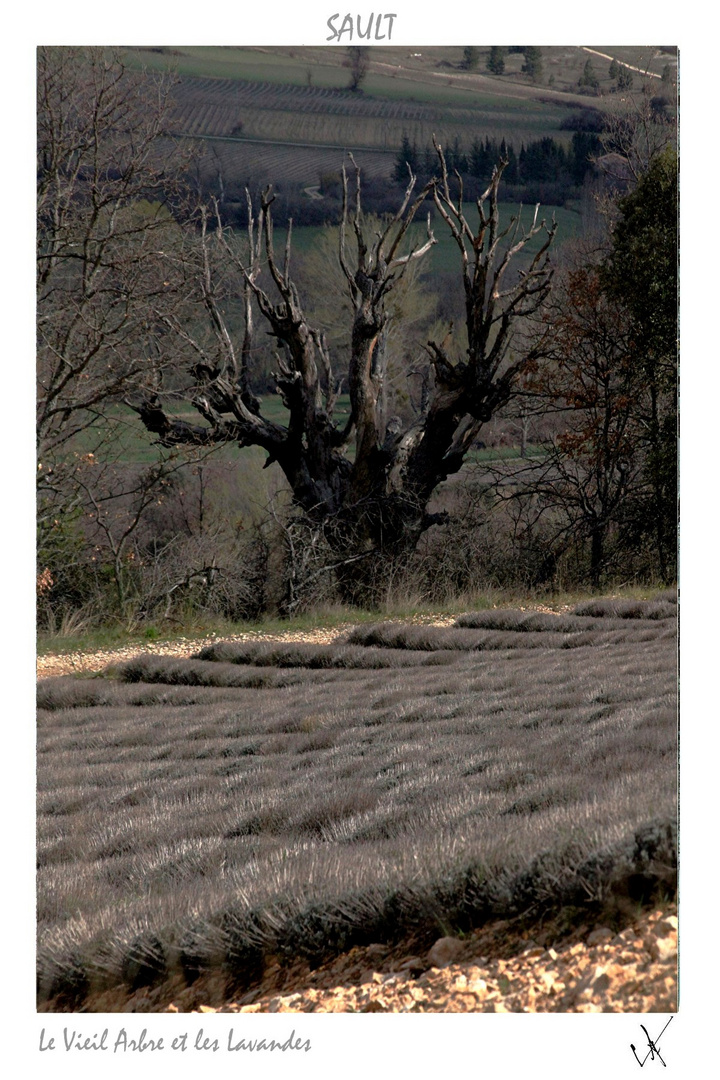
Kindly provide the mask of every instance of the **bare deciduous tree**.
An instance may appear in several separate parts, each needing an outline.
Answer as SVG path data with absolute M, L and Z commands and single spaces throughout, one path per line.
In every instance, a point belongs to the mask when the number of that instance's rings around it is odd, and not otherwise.
M 167 133 L 170 80 L 127 72 L 120 58 L 103 49 L 41 48 L 38 53 L 38 179 L 37 286 L 38 402 L 37 433 L 41 480 L 66 452 L 67 444 L 96 420 L 99 408 L 139 380 L 152 380 L 154 371 L 168 361 L 168 351 L 156 310 L 171 307 L 179 282 L 165 251 L 179 240 L 179 228 L 167 205 L 177 205 L 182 161 Z
M 358 91 L 368 72 L 370 63 L 369 47 L 365 46 L 350 46 L 347 51 L 347 57 L 346 64 L 350 69 L 350 77 L 349 88 L 353 91 Z
M 668 146 L 674 146 L 677 141 L 677 105 L 657 97 L 658 86 L 656 80 L 645 79 L 639 93 L 629 93 L 614 102 L 604 115 L 604 129 L 600 136 L 605 155 L 599 159 L 602 171 L 616 188 L 623 192 L 628 186 L 634 186 L 647 171 L 652 161 Z M 611 198 L 604 209 L 613 218 L 617 210 Z
M 554 414 L 560 418 L 560 429 L 545 441 L 542 457 L 523 466 L 498 467 L 498 496 L 522 505 L 526 522 L 545 522 L 547 551 L 553 562 L 571 547 L 586 548 L 590 582 L 595 589 L 601 584 L 610 562 L 610 548 L 629 517 L 628 507 L 644 495 L 637 413 L 643 389 L 637 371 L 637 356 L 626 311 L 603 292 L 597 267 L 585 265 L 567 269 L 556 284 L 553 297 L 545 312 L 544 357 L 526 372 L 524 383 L 529 408 L 540 412 L 546 419 Z
M 159 394 L 133 404 L 147 428 L 165 444 L 234 442 L 262 446 L 283 471 L 297 504 L 343 557 L 334 567 L 349 599 L 361 594 L 366 561 L 378 553 L 404 554 L 413 548 L 422 532 L 437 519 L 426 511 L 435 488 L 459 468 L 482 426 L 512 395 L 521 372 L 542 350 L 541 338 L 525 351 L 509 354 L 517 326 L 539 310 L 549 291 L 551 276 L 548 254 L 557 227 L 535 219 L 526 231 L 517 217 L 501 227 L 498 192 L 505 162 L 496 168 L 488 188 L 476 202 L 478 225 L 473 229 L 463 204 L 462 181 L 454 196 L 442 148 L 436 146 L 440 175 L 414 197 L 415 178 L 411 176 L 398 212 L 371 236 L 363 219 L 360 170 L 355 168 L 353 195 L 345 169 L 343 173 L 343 210 L 339 236 L 340 264 L 351 300 L 352 322 L 348 375 L 350 415 L 343 425 L 332 416 L 338 390 L 324 333 L 309 323 L 290 272 L 291 230 L 281 260 L 274 249 L 270 189 L 263 194 L 257 222 L 251 221 L 248 251 L 241 255 L 219 223 L 211 233 L 206 212 L 202 215 L 203 301 L 215 335 L 215 359 L 210 363 L 204 345 L 185 334 L 199 357 L 190 398 L 205 425 L 187 425 L 166 412 Z M 451 357 L 450 337 L 427 345 L 428 367 L 422 410 L 405 431 L 398 417 L 387 418 L 385 387 L 386 372 L 387 298 L 410 264 L 424 256 L 435 241 L 428 216 L 427 238 L 408 249 L 408 229 L 428 196 L 458 245 L 466 305 L 467 359 Z M 289 415 L 287 426 L 265 418 L 247 383 L 248 320 L 244 348 L 238 356 L 214 288 L 211 252 L 212 245 L 234 262 L 278 345 L 276 383 Z M 514 260 L 537 235 L 537 248 L 513 277 Z M 261 253 L 271 279 L 266 288 L 261 285 Z

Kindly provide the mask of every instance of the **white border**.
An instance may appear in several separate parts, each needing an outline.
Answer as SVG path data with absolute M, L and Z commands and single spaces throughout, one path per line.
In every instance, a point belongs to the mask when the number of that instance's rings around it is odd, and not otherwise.
M 59 1077 L 95 1076 L 99 1066 L 109 1073 L 196 1075 L 199 1066 L 215 1075 L 334 1077 L 339 1071 L 436 1077 L 451 1070 L 481 1076 L 497 1071 L 505 1078 L 623 1077 L 639 1074 L 628 1045 L 639 1040 L 640 1019 L 653 1031 L 663 1016 L 571 1016 L 243 1017 L 247 1035 L 286 1036 L 291 1028 L 314 1042 L 312 1053 L 285 1056 L 213 1054 L 126 1056 L 37 1051 L 41 1027 L 61 1040 L 65 1025 L 91 1035 L 104 1027 L 154 1033 L 239 1028 L 238 1017 L 38 1016 L 34 1010 L 34 930 L 33 831 L 34 749 L 32 711 L 34 640 L 33 430 L 34 278 L 32 239 L 34 228 L 34 51 L 37 44 L 151 43 L 324 45 L 327 18 L 334 13 L 380 11 L 380 6 L 309 2 L 272 4 L 152 5 L 130 0 L 120 6 L 93 3 L 37 4 L 6 22 L 5 63 L 3 67 L 5 256 L 3 355 L 6 391 L 3 436 L 5 608 L 2 656 L 5 662 L 4 904 L 2 985 L 5 1032 L 0 1059 Z M 718 163 L 713 119 L 719 104 L 709 79 L 716 69 L 715 38 L 698 4 L 631 5 L 613 0 L 581 16 L 574 6 L 516 0 L 510 8 L 401 2 L 382 5 L 396 14 L 392 43 L 419 45 L 524 39 L 542 45 L 574 42 L 671 43 L 681 47 L 682 383 L 682 588 L 681 1005 L 663 1043 L 669 1074 L 707 1076 L 707 1032 L 712 1030 L 707 971 L 715 962 L 714 836 L 708 834 L 712 811 L 705 804 L 716 774 L 718 707 L 707 676 L 715 660 L 703 623 L 718 602 L 711 584 L 719 532 L 714 528 L 711 433 L 719 398 L 715 313 L 715 197 L 711 185 Z

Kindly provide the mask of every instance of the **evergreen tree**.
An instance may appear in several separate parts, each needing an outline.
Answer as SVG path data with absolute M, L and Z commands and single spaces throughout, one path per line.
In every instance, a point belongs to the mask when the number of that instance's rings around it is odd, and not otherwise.
M 531 46 L 525 48 L 524 56 L 525 58 L 522 68 L 522 72 L 528 74 L 531 79 L 536 82 L 540 81 L 543 73 L 542 58 L 542 53 L 539 47 Z
M 555 182 L 562 179 L 564 174 L 568 173 L 568 161 L 566 152 L 563 146 L 550 137 L 545 138 L 531 142 L 521 152 L 521 169 L 523 182 Z
M 491 143 L 487 136 L 484 142 L 476 139 L 472 145 L 468 162 L 468 171 L 475 177 L 486 182 L 491 178 L 493 165 L 497 162 L 499 154 L 496 145 Z
M 570 156 L 570 168 L 574 183 L 579 185 L 583 183 L 586 173 L 593 168 L 592 158 L 601 153 L 602 145 L 596 132 L 576 131 L 573 135 Z
M 412 171 L 416 176 L 418 172 L 419 157 L 416 144 L 410 142 L 409 138 L 406 133 L 403 137 L 401 148 L 397 156 L 393 172 L 393 179 L 400 183 L 407 183 L 409 178 L 408 165 Z
M 486 64 L 487 70 L 496 75 L 502 75 L 505 70 L 505 48 L 498 46 L 492 46 Z
M 463 153 L 461 144 L 457 135 L 450 146 L 449 144 L 445 149 L 446 160 L 449 171 L 453 172 L 466 173 L 468 170 L 468 159 Z
M 661 574 L 664 580 L 671 580 L 675 572 L 677 513 L 677 435 L 676 431 L 678 254 L 677 216 L 678 212 L 678 164 L 675 149 L 668 147 L 655 157 L 634 190 L 620 201 L 621 216 L 614 230 L 611 254 L 603 266 L 603 283 L 608 294 L 621 300 L 631 315 L 638 378 L 646 391 L 642 429 L 646 431 L 647 453 L 646 473 L 650 496 L 641 525 L 652 532 Z
M 466 46 L 463 51 L 463 56 L 462 67 L 468 70 L 475 70 L 478 66 L 480 58 L 480 49 L 476 46 Z
M 613 59 L 609 67 L 608 73 L 609 77 L 613 80 L 617 80 L 618 76 L 620 72 L 620 67 L 616 59 Z
M 628 90 L 632 87 L 633 81 L 632 73 L 624 66 L 619 72 L 617 82 L 618 89 L 623 90 Z
M 588 58 L 582 74 L 579 80 L 579 86 L 593 89 L 597 89 L 599 86 L 599 80 L 592 66 L 591 60 Z
M 508 160 L 508 165 L 503 174 L 503 179 L 506 183 L 515 185 L 523 182 L 519 165 L 518 157 L 515 152 L 513 145 L 508 143 L 504 137 L 500 142 L 499 153 L 496 149 L 496 144 L 493 143 L 493 148 L 494 160 Z

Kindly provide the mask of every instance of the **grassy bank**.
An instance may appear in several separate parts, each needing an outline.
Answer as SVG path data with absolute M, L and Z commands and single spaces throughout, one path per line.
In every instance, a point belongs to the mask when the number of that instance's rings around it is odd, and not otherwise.
M 416 620 L 426 621 L 497 608 L 562 612 L 577 604 L 595 599 L 591 592 L 560 592 L 529 594 L 488 588 L 484 593 L 458 597 L 445 605 L 433 604 L 410 597 L 389 598 L 382 608 L 365 610 L 337 605 L 299 614 L 289 618 L 271 616 L 255 621 L 234 622 L 217 618 L 196 618 L 180 624 L 175 620 L 157 621 L 132 632 L 120 620 L 90 629 L 80 627 L 67 633 L 37 634 L 37 651 L 40 656 L 135 646 L 141 648 L 151 643 L 180 643 L 213 636 L 221 637 L 241 634 L 269 636 L 279 636 L 374 622 L 379 619 Z M 664 587 L 622 586 L 608 594 L 630 600 L 652 600 L 667 593 Z

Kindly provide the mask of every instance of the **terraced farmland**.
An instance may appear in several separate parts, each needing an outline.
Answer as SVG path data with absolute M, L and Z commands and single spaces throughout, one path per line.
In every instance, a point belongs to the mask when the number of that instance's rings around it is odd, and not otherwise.
M 456 139 L 469 148 L 474 139 L 510 137 L 518 143 L 548 134 L 566 141 L 571 137 L 559 129 L 568 109 L 563 103 L 476 92 L 465 104 L 424 101 L 355 94 L 345 89 L 232 79 L 183 77 L 178 84 L 172 123 L 174 133 L 208 141 L 205 168 L 223 168 L 226 178 L 244 182 L 248 176 L 264 181 L 316 184 L 321 173 L 337 171 L 344 150 L 352 150 L 367 177 L 389 177 L 404 135 L 421 146 L 430 145 L 434 134 L 446 144 Z
M 430 146 L 434 134 L 447 146 L 457 140 L 467 151 L 475 139 L 508 140 L 517 148 L 547 135 L 567 144 L 572 136 L 564 124 L 571 112 L 612 108 L 614 86 L 602 56 L 593 55 L 603 93 L 594 98 L 578 93 L 578 81 L 591 53 L 579 47 L 550 47 L 543 50 L 550 85 L 533 84 L 521 73 L 522 54 L 507 56 L 507 74 L 501 78 L 488 75 L 483 61 L 475 72 L 463 71 L 461 48 L 372 48 L 370 68 L 361 93 L 349 91 L 340 49 L 306 48 L 188 47 L 127 50 L 130 64 L 175 68 L 179 76 L 172 125 L 173 133 L 203 141 L 202 168 L 209 178 L 221 170 L 225 184 L 253 182 L 315 186 L 323 173 L 336 172 L 345 149 L 353 151 L 367 178 L 389 178 L 404 136 L 421 147 Z M 656 80 L 667 61 L 677 62 L 668 50 L 615 49 L 622 63 L 650 65 Z
M 278 141 L 372 148 L 396 152 L 405 134 L 422 145 L 430 144 L 433 134 L 447 141 L 457 138 L 469 146 L 475 137 L 501 138 L 510 135 L 518 141 L 557 131 L 565 112 L 562 106 L 533 101 L 515 101 L 480 93 L 465 107 L 361 96 L 346 90 L 317 87 L 305 87 L 227 79 L 196 79 L 182 78 L 176 93 L 177 105 L 173 118 L 174 130 L 181 134 L 221 137 L 240 133 L 237 128 L 242 123 L 242 137 Z

